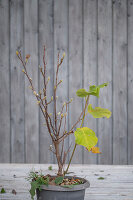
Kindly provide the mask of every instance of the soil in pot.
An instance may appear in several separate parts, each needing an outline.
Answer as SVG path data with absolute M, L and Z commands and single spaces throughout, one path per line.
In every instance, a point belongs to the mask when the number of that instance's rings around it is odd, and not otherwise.
M 44 185 L 41 186 L 41 190 L 37 189 L 37 199 L 40 200 L 84 200 L 85 193 L 85 189 L 89 187 L 90 185 L 90 184 L 87 180 L 77 177 L 75 177 L 67 176 L 63 178 L 64 177 L 60 177 L 50 176 L 49 174 L 49 184 L 48 186 Z M 44 178 L 46 177 L 45 175 Z

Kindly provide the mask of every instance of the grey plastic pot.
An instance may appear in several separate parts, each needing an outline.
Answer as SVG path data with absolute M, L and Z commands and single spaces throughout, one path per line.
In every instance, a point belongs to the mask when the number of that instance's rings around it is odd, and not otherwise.
M 89 187 L 90 185 L 90 183 L 85 179 L 77 177 L 73 177 L 74 179 L 79 178 L 77 179 L 83 180 L 84 183 L 79 185 L 76 185 L 72 188 L 66 188 L 59 186 L 55 186 L 51 185 L 47 186 L 43 185 L 41 188 L 41 191 L 37 190 L 37 200 L 84 200 L 85 193 L 85 189 Z M 67 178 L 72 178 L 71 176 L 67 176 Z

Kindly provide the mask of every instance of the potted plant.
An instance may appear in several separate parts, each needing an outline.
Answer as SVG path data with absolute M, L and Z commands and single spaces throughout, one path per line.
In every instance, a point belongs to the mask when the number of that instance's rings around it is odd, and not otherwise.
M 91 114 L 95 118 L 99 118 L 104 117 L 108 118 L 111 116 L 111 112 L 107 109 L 102 108 L 98 107 L 93 108 L 91 104 L 89 104 L 89 99 L 91 95 L 96 96 L 98 99 L 99 95 L 100 89 L 108 85 L 108 82 L 98 86 L 92 85 L 89 86 L 87 91 L 84 89 L 78 89 L 76 93 L 78 97 L 85 99 L 84 107 L 81 113 L 75 122 L 69 130 L 66 129 L 66 123 L 68 107 L 72 100 L 64 103 L 60 111 L 57 111 L 57 98 L 56 93 L 58 89 L 62 82 L 62 80 L 58 80 L 58 74 L 61 66 L 65 56 L 65 52 L 61 58 L 58 52 L 57 66 L 53 91 L 53 95 L 50 100 L 47 97 L 48 90 L 47 89 L 48 82 L 50 81 L 50 77 L 46 77 L 46 60 L 45 56 L 46 52 L 45 46 L 44 45 L 43 65 L 45 66 L 39 68 L 43 78 L 43 88 L 38 93 L 34 87 L 33 82 L 28 73 L 27 68 L 27 63 L 30 56 L 29 53 L 23 61 L 23 59 L 20 51 L 16 51 L 16 53 L 21 62 L 23 69 L 22 71 L 25 75 L 29 81 L 30 87 L 37 100 L 37 103 L 40 108 L 46 122 L 48 133 L 52 140 L 52 145 L 50 145 L 50 150 L 55 154 L 57 161 L 58 167 L 58 171 L 57 176 L 44 175 L 40 173 L 36 172 L 31 172 L 29 175 L 29 179 L 31 183 L 31 188 L 30 193 L 33 200 L 35 193 L 37 193 L 37 199 L 48 200 L 84 200 L 85 189 L 90 185 L 88 181 L 84 179 L 77 177 L 66 176 L 68 172 L 73 156 L 77 146 L 80 145 L 84 146 L 89 152 L 96 153 L 100 153 L 99 149 L 96 145 L 98 141 L 94 131 L 87 127 L 83 126 L 86 114 Z M 71 149 L 64 149 L 64 140 L 72 134 L 74 134 L 75 140 L 74 148 L 70 157 L 70 159 L 66 169 L 64 167 L 68 153 Z M 52 102 L 54 106 L 53 117 L 49 112 L 49 107 Z M 80 124 L 78 129 L 77 126 L 78 124 Z

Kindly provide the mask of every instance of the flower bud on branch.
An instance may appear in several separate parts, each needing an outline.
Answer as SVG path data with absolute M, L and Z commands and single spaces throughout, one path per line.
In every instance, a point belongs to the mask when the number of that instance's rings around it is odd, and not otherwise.
M 40 103 L 40 101 L 37 101 L 37 105 L 41 104 Z
M 26 57 L 26 59 L 29 59 L 30 58 L 30 54 L 27 54 Z
M 36 91 L 35 90 L 33 93 L 36 97 L 37 95 Z
M 60 80 L 57 85 L 57 86 L 63 82 L 63 80 Z
M 44 101 L 47 97 L 46 95 L 42 100 Z
M 19 52 L 17 50 L 16 53 L 17 57 L 19 54 Z
M 40 96 L 42 93 L 40 89 L 39 94 Z
M 59 64 L 59 67 L 61 65 L 63 61 L 65 56 L 65 51 L 63 54 L 63 58 L 62 56 L 60 63 Z
M 29 86 L 30 89 L 32 89 L 32 86 Z

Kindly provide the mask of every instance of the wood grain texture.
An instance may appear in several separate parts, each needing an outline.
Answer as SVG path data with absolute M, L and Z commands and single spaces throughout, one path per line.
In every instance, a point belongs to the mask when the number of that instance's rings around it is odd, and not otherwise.
M 20 63 L 15 54 L 16 49 L 21 50 L 22 54 L 30 53 L 31 57 L 28 64 L 28 69 L 34 81 L 37 90 L 42 90 L 43 81 L 39 72 L 38 74 L 38 65 L 43 66 L 43 47 L 46 46 L 47 76 L 51 76 L 48 86 L 47 98 L 50 99 L 53 94 L 54 76 L 58 49 L 61 57 L 64 50 L 66 54 L 59 78 L 64 80 L 58 92 L 58 110 L 59 104 L 71 98 L 75 99 L 69 108 L 68 123 L 69 128 L 77 120 L 83 105 L 83 100 L 75 96 L 77 89 L 84 87 L 88 89 L 88 84 L 100 84 L 104 82 L 109 82 L 109 86 L 101 90 L 99 100 L 95 97 L 90 97 L 90 103 L 95 107 L 99 101 L 99 106 L 109 108 L 112 112 L 112 118 L 106 119 L 94 120 L 88 114 L 84 125 L 89 127 L 94 130 L 99 137 L 99 146 L 102 152 L 100 156 L 90 154 L 81 146 L 78 147 L 73 161 L 74 163 L 121 164 L 133 164 L 132 151 L 133 153 L 133 130 L 133 120 L 132 113 L 133 93 L 132 88 L 133 84 L 132 65 L 133 38 L 132 34 L 133 24 L 133 0 L 55 0 L 26 0 L 15 0 L 5 1 L 1 0 L 0 5 L 0 66 L 0 162 L 26 162 L 55 163 L 55 158 L 52 153 L 48 150 L 51 142 L 47 129 L 45 125 L 45 121 L 35 102 L 35 99 L 28 87 L 27 81 L 24 77 Z M 69 140 L 66 140 L 66 148 L 74 141 L 74 134 Z M 49 113 L 53 113 L 53 105 L 51 104 L 49 109 Z
M 8 0 L 4 0 L 0 1 L 0 47 L 0 93 L 0 162 L 2 163 L 6 162 L 10 162 L 10 79 L 9 60 L 9 4 Z M 3 22 L 4 20 L 4 24 L 3 26 Z
M 19 0 L 17 1 L 10 1 L 10 62 L 11 82 L 11 162 L 24 162 L 24 110 L 24 76 L 21 70 L 20 66 L 20 62 L 17 57 L 15 53 L 17 49 L 21 50 L 23 54 L 23 43 L 24 45 L 23 36 L 23 9 L 24 3 L 23 5 L 23 0 Z
M 27 53 L 28 54 L 32 55 L 31 56 L 29 60 L 28 59 L 27 68 L 28 72 L 32 78 L 32 80 L 34 87 L 38 94 L 38 1 L 36 0 L 28 0 L 24 1 L 24 25 L 25 29 L 24 33 L 25 51 L 25 57 Z M 36 98 L 29 87 L 29 82 L 25 76 L 25 145 L 26 163 L 38 163 L 39 161 L 39 108 L 37 104 L 36 103 Z
M 82 0 L 72 0 L 74 1 L 69 1 L 69 98 L 74 98 L 73 102 L 70 104 L 69 115 L 69 127 L 73 127 L 71 126 L 75 123 L 79 116 L 82 110 L 82 99 L 78 98 L 76 95 L 76 90 L 82 88 L 82 41 Z M 77 148 L 75 152 L 75 154 L 72 161 L 74 163 L 82 163 L 82 148 L 81 146 L 77 146 Z M 74 137 L 73 135 L 69 137 L 69 144 L 74 144 Z
M 112 8 L 112 1 L 110 0 L 102 0 L 98 1 L 98 85 L 108 82 L 109 84 L 108 86 L 100 90 L 100 97 L 98 100 L 98 105 L 103 108 L 106 108 L 112 111 Z M 98 130 L 99 146 L 102 153 L 102 154 L 98 155 L 98 163 L 101 164 L 112 164 L 112 159 L 113 161 L 112 154 L 112 118 L 109 119 L 103 118 L 99 119 L 98 120 Z
M 84 75 L 83 77 L 84 87 L 87 91 L 89 89 L 89 85 L 97 85 L 97 2 L 96 0 L 92 1 L 85 0 L 84 3 Z M 91 115 L 87 115 L 85 121 L 84 125 L 90 128 L 97 134 L 97 120 L 92 117 Z M 88 152 L 85 148 L 84 151 L 84 162 L 85 164 L 90 163 L 96 164 L 97 162 L 97 156 Z M 89 103 L 96 107 L 97 101 L 96 97 L 91 96 L 90 99 Z
M 39 63 L 43 68 L 43 52 L 44 44 L 46 47 L 46 52 L 47 72 L 47 77 L 50 76 L 50 80 L 48 86 L 47 85 L 48 91 L 47 96 L 49 100 L 53 94 L 53 81 L 54 61 L 54 40 L 53 33 L 54 29 L 53 18 L 53 11 L 54 1 L 52 0 L 45 0 L 47 1 L 40 0 L 39 3 Z M 47 149 L 49 149 L 49 145 L 52 143 L 47 129 L 45 125 L 44 124 L 46 123 L 43 116 L 42 115 L 41 111 L 40 114 L 40 161 L 41 163 L 45 163 L 49 162 L 49 163 L 53 162 L 53 154 Z M 43 85 L 43 81 L 40 72 L 39 75 L 40 90 L 42 90 Z M 53 105 L 51 104 L 49 109 L 49 113 L 53 113 Z
M 124 1 L 114 1 L 113 8 L 113 164 L 127 164 L 127 7 L 126 0 L 122 0 Z
M 62 64 L 59 70 L 58 81 L 58 83 L 61 79 L 63 82 L 58 86 L 57 91 L 57 112 L 61 112 L 62 107 L 64 102 L 68 101 L 68 1 L 66 0 L 57 0 L 55 4 L 54 2 L 54 70 L 56 73 L 57 65 L 58 52 L 60 56 L 60 60 L 62 58 L 64 51 L 66 54 L 66 55 Z M 64 142 L 64 150 L 67 151 L 68 149 L 69 141 L 67 137 Z M 62 135 L 64 130 L 64 126 L 61 126 L 60 134 Z M 68 130 L 68 117 L 67 115 L 66 127 Z M 66 111 L 65 107 L 63 113 L 67 112 Z M 62 125 L 64 123 L 65 119 L 64 117 Z M 60 117 L 59 115 L 59 119 L 60 121 Z
M 133 1 L 131 0 L 129 0 L 128 3 L 128 164 L 133 164 L 133 158 L 132 154 L 133 150 L 133 114 L 132 116 L 133 110 L 133 58 L 132 54 L 133 40 L 133 8 Z
M 105 165 L 72 165 L 70 169 L 72 173 L 69 175 L 76 175 L 87 179 L 90 183 L 90 188 L 86 189 L 85 200 L 91 199 L 89 200 L 132 200 L 133 198 L 133 175 L 132 170 L 133 172 L 133 166 L 121 166 L 115 165 L 117 166 Z M 48 169 L 49 164 L 44 164 L 40 165 L 34 164 L 21 165 L 17 164 L 1 164 L 0 167 L 0 190 L 3 186 L 5 188 L 6 192 L 5 194 L 0 194 L 0 199 L 3 200 L 30 200 L 31 198 L 29 193 L 30 185 L 25 179 L 30 171 L 34 169 L 37 171 L 41 169 L 43 174 L 55 174 L 57 171 L 57 165 L 52 165 L 53 169 L 54 170 L 50 171 Z M 16 195 L 12 194 L 12 188 L 13 190 L 14 188 L 17 193 Z M 104 179 L 99 181 L 99 177 L 103 177 Z

